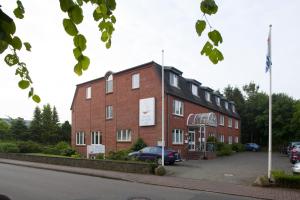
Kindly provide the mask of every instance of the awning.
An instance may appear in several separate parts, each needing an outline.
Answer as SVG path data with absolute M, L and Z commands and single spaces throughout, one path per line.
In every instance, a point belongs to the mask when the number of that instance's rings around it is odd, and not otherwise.
M 192 127 L 206 126 L 210 126 L 217 127 L 217 118 L 215 113 L 211 112 L 207 113 L 202 113 L 194 114 L 190 114 L 187 119 L 187 126 Z

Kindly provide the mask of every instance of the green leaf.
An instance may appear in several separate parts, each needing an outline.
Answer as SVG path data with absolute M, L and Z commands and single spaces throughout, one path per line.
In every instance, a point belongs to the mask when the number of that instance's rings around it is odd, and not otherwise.
M 24 89 L 28 88 L 30 84 L 30 82 L 26 80 L 21 80 L 21 82 L 20 80 L 18 84 L 19 88 Z
M 71 20 L 76 24 L 80 24 L 82 22 L 83 18 L 82 10 L 80 6 L 76 5 L 74 6 L 70 9 L 69 8 L 68 14 Z
M 109 39 L 106 44 L 106 48 L 109 49 L 111 46 L 111 39 Z
M 107 31 L 103 31 L 105 32 L 102 32 L 101 40 L 104 42 L 105 42 L 109 39 L 109 35 Z
M 74 48 L 73 51 L 74 56 L 76 59 L 77 61 L 79 57 L 82 56 L 82 53 L 80 49 L 78 48 Z
M 80 64 L 78 63 L 77 63 L 74 68 L 74 72 L 79 76 L 83 75 L 82 74 L 82 68 Z
M 7 34 L 6 35 L 14 34 L 16 30 L 16 27 L 14 22 L 12 18 L 11 18 L 7 15 L 0 9 L 0 26 L 2 30 L 3 31 Z
M 82 6 L 83 5 L 83 1 L 81 0 L 76 0 L 78 4 L 78 5 Z
M 107 14 L 107 9 L 106 4 L 100 4 L 100 6 L 99 6 L 102 14 L 105 15 Z M 97 12 L 98 12 L 98 11 L 97 10 Z
M 86 56 L 81 56 L 79 59 L 79 60 L 82 70 L 87 70 L 89 66 L 90 62 L 90 59 Z
M 213 42 L 215 46 L 218 46 L 218 44 L 223 42 L 223 40 L 221 34 L 220 35 L 219 31 L 215 30 L 208 33 L 209 38 L 213 41 Z
M 214 14 L 218 11 L 218 7 L 215 2 L 214 0 L 203 0 L 200 5 L 200 8 L 203 13 L 210 15 Z
M 8 43 L 6 41 L 2 40 L 0 40 L 0 54 L 1 54 L 7 49 L 8 45 Z
M 107 0 L 106 2 L 109 9 L 111 10 L 115 10 L 116 6 L 116 4 L 115 0 Z
M 224 60 L 224 58 L 221 52 L 216 48 L 214 48 L 209 55 L 209 59 L 210 59 L 212 63 L 216 64 L 220 61 Z
M 66 17 L 63 21 L 63 25 L 65 30 L 69 35 L 74 36 L 78 33 L 78 31 L 76 26 L 70 19 L 66 19 Z
M 16 55 L 8 54 L 4 59 L 7 64 L 7 65 L 12 66 L 18 63 L 19 61 L 17 56 Z
M 62 11 L 65 12 L 66 12 L 75 5 L 73 1 L 71 0 L 59 0 L 60 2 L 60 6 Z
M 213 45 L 208 41 L 207 41 L 203 48 L 201 52 L 201 55 L 205 54 L 206 56 L 210 56 L 209 55 L 211 52 L 213 48 Z
M 16 36 L 12 39 L 11 44 L 15 49 L 16 49 L 20 50 L 22 47 L 22 43 L 19 37 Z
M 37 95 L 33 95 L 32 97 L 33 101 L 37 102 L 35 103 L 40 103 L 41 100 L 39 96 Z
M 77 35 L 73 38 L 73 40 L 75 47 L 77 47 L 82 51 L 84 51 L 86 48 L 86 38 L 83 36 L 85 35 L 79 34 Z
M 31 51 L 31 44 L 27 42 L 25 42 L 23 43 L 27 51 Z
M 34 89 L 35 88 L 31 87 L 29 93 L 28 91 L 28 96 L 29 98 L 33 95 L 34 91 Z
M 105 29 L 106 25 L 106 24 L 105 20 L 102 20 L 99 24 L 98 26 L 101 31 Z
M 116 19 L 114 15 L 111 16 L 111 21 L 112 23 L 116 23 Z
M 201 36 L 202 32 L 205 30 L 206 26 L 206 22 L 203 20 L 197 20 L 196 24 L 195 25 L 196 31 L 199 36 Z
M 16 10 L 15 8 L 13 12 L 14 14 L 17 18 L 22 19 L 24 18 L 24 13 L 20 8 L 16 8 Z
M 95 9 L 93 13 L 93 17 L 95 21 L 100 21 L 98 20 L 102 18 L 102 14 L 97 12 L 98 7 L 97 9 Z M 100 9 L 101 8 L 99 8 L 99 9 Z

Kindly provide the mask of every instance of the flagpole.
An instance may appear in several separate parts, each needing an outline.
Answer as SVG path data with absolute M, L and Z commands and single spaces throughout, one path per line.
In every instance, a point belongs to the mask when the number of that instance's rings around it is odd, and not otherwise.
M 268 177 L 269 181 L 271 180 L 271 176 L 272 162 L 272 68 L 270 65 L 269 69 L 270 83 L 269 81 L 270 86 L 269 84 L 270 89 L 269 94 L 269 138 L 268 159 Z M 271 60 L 271 33 L 272 25 L 269 25 L 270 30 L 269 31 L 269 50 L 270 62 Z
M 164 149 L 165 145 L 164 142 L 165 144 L 164 137 L 164 50 L 162 50 L 162 121 L 161 119 L 162 127 L 161 125 L 162 129 L 162 154 L 161 158 L 162 162 L 162 166 L 164 166 Z

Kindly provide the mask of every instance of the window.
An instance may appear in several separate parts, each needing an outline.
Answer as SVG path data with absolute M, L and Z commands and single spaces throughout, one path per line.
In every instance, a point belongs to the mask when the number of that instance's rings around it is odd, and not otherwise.
M 235 139 L 235 143 L 238 143 L 239 141 L 239 137 L 236 136 Z
M 113 76 L 111 73 L 106 79 L 106 93 L 112 93 L 113 91 Z
M 232 127 L 232 118 L 229 118 L 228 116 L 228 127 Z
M 91 97 L 91 87 L 87 87 L 86 90 L 86 99 L 90 99 Z
M 76 145 L 85 145 L 85 136 L 84 132 L 77 132 L 76 135 Z
M 198 87 L 194 84 L 192 84 L 192 93 L 194 96 L 198 96 Z
M 175 74 L 174 73 L 170 73 L 170 85 L 175 86 L 173 87 L 178 87 L 178 76 Z
M 225 116 L 221 115 L 220 115 L 219 119 L 220 117 L 219 121 L 219 125 L 225 126 L 224 125 L 224 117 Z
M 106 119 L 112 119 L 113 117 L 113 106 L 111 105 L 107 106 L 106 107 Z
M 132 77 L 132 89 L 136 89 L 140 87 L 140 75 L 138 72 L 137 74 L 133 74 Z
M 173 129 L 172 136 L 172 143 L 175 144 L 183 144 L 183 131 L 179 129 Z
M 173 100 L 173 114 L 181 116 L 183 116 L 183 102 L 178 100 Z
M 232 144 L 232 136 L 228 136 L 228 144 Z
M 237 120 L 235 120 L 235 129 L 238 129 L 239 127 L 239 121 Z
M 225 102 L 225 107 L 227 111 L 228 109 L 228 102 Z
M 91 132 L 91 144 L 102 144 L 102 136 L 100 132 L 98 131 L 93 131 L 95 132 Z
M 236 112 L 235 107 L 235 105 L 232 105 L 232 111 L 235 113 Z
M 123 130 L 118 130 L 117 133 L 117 141 L 120 142 L 130 142 L 131 140 L 131 130 L 129 129 L 125 129 Z
M 210 93 L 206 91 L 205 94 L 206 101 L 211 102 L 211 98 Z
M 223 143 L 224 143 L 224 135 L 222 133 L 219 137 L 219 141 Z
M 220 106 L 220 97 L 217 97 L 216 95 L 215 99 L 217 106 L 221 107 Z

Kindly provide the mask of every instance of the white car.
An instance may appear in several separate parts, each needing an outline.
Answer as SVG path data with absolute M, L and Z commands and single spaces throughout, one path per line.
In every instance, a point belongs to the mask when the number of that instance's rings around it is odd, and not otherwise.
M 299 162 L 295 164 L 294 164 L 292 168 L 293 173 L 300 173 L 300 162 Z

